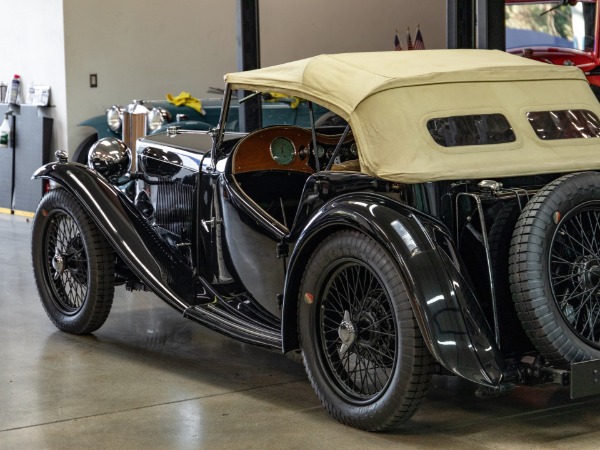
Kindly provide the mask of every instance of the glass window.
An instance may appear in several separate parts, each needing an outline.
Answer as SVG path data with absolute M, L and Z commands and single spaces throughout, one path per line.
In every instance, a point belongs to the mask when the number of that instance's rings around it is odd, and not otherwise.
M 551 140 L 581 138 L 587 138 L 600 137 L 600 122 L 597 116 L 592 112 L 585 110 L 560 110 L 558 111 L 547 111 L 531 112 L 527 113 L 527 118 L 539 138 L 543 140 Z
M 513 142 L 517 139 L 506 117 L 501 114 L 480 114 L 478 115 L 472 115 L 456 116 L 432 119 L 427 122 L 427 127 L 429 132 L 437 144 L 446 147 L 497 144 Z
M 577 49 L 585 51 L 593 51 L 594 47 L 596 4 L 587 0 L 566 4 L 555 1 L 547 1 L 531 2 L 527 4 L 518 4 L 506 5 L 505 13 L 506 19 L 506 49 L 541 46 L 547 46 Z M 514 0 L 505 3 L 519 3 Z

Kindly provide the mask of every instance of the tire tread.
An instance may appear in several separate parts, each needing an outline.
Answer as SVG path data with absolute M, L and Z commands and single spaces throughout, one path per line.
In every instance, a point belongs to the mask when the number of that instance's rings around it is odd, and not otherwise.
M 321 402 L 330 414 L 340 422 L 353 427 L 369 431 L 383 431 L 396 428 L 410 418 L 415 413 L 426 396 L 429 386 L 433 369 L 433 360 L 426 346 L 413 314 L 410 302 L 406 301 L 397 303 L 397 307 L 404 316 L 409 313 L 410 318 L 402 320 L 399 325 L 400 329 L 407 330 L 407 334 L 411 336 L 414 345 L 410 345 L 404 341 L 400 344 L 402 349 L 411 353 L 412 363 L 409 367 L 398 368 L 406 375 L 402 397 L 398 402 L 394 411 L 383 419 L 380 412 L 371 404 L 372 410 L 358 416 L 345 412 L 330 400 L 324 392 L 311 368 L 304 354 L 304 365 L 309 380 L 314 390 Z M 342 247 L 352 249 L 357 257 L 362 254 L 365 259 L 386 266 L 385 276 L 389 277 L 393 276 L 394 282 L 390 284 L 390 290 L 394 292 L 397 297 L 408 297 L 403 281 L 394 265 L 390 263 L 387 256 L 379 245 L 364 235 L 356 231 L 341 231 L 330 236 L 321 243 L 321 248 L 327 248 L 333 246 L 332 257 L 339 257 L 343 254 Z M 319 270 L 321 268 L 311 269 L 314 263 L 314 254 L 303 276 L 301 286 L 305 286 L 306 279 L 311 270 Z M 298 311 L 298 325 L 301 345 L 304 349 L 300 321 L 302 313 Z

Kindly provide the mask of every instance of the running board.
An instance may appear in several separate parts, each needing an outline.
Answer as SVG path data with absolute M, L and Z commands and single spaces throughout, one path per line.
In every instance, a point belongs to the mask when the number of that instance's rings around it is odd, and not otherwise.
M 250 320 L 246 317 L 235 313 L 232 309 L 220 304 L 224 300 L 218 300 L 212 303 L 194 306 L 185 310 L 183 315 L 202 324 L 215 331 L 244 342 L 259 345 L 281 349 L 282 347 L 281 330 L 271 323 L 262 323 L 257 320 Z

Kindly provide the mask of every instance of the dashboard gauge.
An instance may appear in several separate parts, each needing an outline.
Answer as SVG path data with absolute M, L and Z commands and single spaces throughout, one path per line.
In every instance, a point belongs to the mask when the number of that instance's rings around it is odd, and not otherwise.
M 303 145 L 300 145 L 302 146 L 298 149 L 297 153 L 300 159 L 303 160 L 309 155 L 309 149 Z
M 322 158 L 325 154 L 325 150 L 322 145 L 317 145 L 316 148 L 317 149 L 313 152 L 318 159 Z
M 358 155 L 358 151 L 357 146 L 354 142 L 350 147 L 350 153 L 353 157 L 357 157 Z
M 271 143 L 270 148 L 270 152 L 273 159 L 277 164 L 282 165 L 288 165 L 292 163 L 294 159 L 296 154 L 296 150 L 294 144 L 290 139 L 283 137 L 276 137 Z

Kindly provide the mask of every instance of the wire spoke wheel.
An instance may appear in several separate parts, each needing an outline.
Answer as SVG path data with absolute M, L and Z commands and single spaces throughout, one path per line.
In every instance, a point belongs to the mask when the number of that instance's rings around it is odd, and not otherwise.
M 305 368 L 313 388 L 330 414 L 343 423 L 365 430 L 378 431 L 394 428 L 410 418 L 425 397 L 430 382 L 433 360 L 426 347 L 414 316 L 403 276 L 385 250 L 374 240 L 356 231 L 339 231 L 327 238 L 314 252 L 308 261 L 300 287 L 298 310 L 298 325 Z
M 34 218 L 32 234 L 32 255 L 34 276 L 42 304 L 52 322 L 61 330 L 76 334 L 86 334 L 97 330 L 105 321 L 111 309 L 114 291 L 115 257 L 112 249 L 104 237 L 76 199 L 63 189 L 55 189 L 43 197 L 38 207 Z
M 370 399 L 382 392 L 389 382 L 396 362 L 397 333 L 390 300 L 376 276 L 366 265 L 351 260 L 344 263 L 331 274 L 327 276 L 330 280 L 321 296 L 323 304 L 320 310 L 321 350 L 328 364 L 329 372 L 343 394 L 353 399 Z
M 551 182 L 534 195 L 520 214 L 511 240 L 509 272 L 514 303 L 520 320 L 531 342 L 548 361 L 557 367 L 568 368 L 571 364 L 592 359 L 600 359 L 600 172 L 582 172 L 565 175 Z
M 600 203 L 594 202 L 585 204 L 572 211 L 561 220 L 552 240 L 549 258 L 549 275 L 556 304 L 565 321 L 580 338 L 593 346 L 600 349 Z
M 55 210 L 50 214 L 45 244 L 47 275 L 51 282 L 57 307 L 66 314 L 74 314 L 82 307 L 88 291 L 87 256 L 81 237 L 79 229 L 71 216 L 60 210 Z

